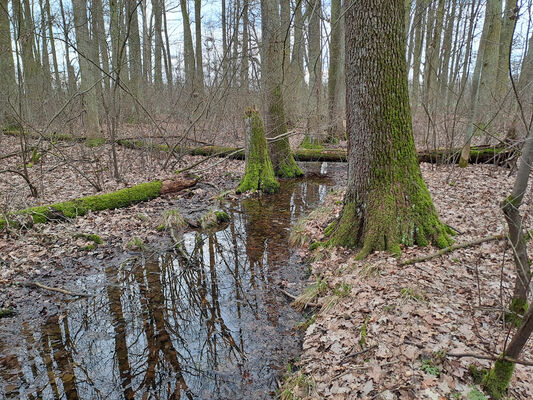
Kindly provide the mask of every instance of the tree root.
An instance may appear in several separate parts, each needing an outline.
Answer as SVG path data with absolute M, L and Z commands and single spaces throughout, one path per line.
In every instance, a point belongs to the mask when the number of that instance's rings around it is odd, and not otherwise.
M 476 239 L 471 241 L 446 247 L 442 249 L 435 253 L 427 255 L 406 260 L 399 263 L 400 266 L 413 264 L 426 261 L 445 254 L 451 252 L 455 250 L 469 247 L 478 245 L 487 242 L 505 239 L 506 235 L 502 234 L 494 235 Z

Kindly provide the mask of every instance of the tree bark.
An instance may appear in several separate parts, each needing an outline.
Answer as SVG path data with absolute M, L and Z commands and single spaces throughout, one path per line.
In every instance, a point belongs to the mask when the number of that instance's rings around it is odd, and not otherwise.
M 101 131 L 98 114 L 98 108 L 95 87 L 95 78 L 89 62 L 91 42 L 88 29 L 87 10 L 87 0 L 73 0 L 74 25 L 75 25 L 78 59 L 80 68 L 81 80 L 81 89 L 83 92 L 83 102 L 85 114 L 85 129 L 87 133 L 87 137 L 97 137 L 101 135 Z
M 322 8 L 321 4 L 321 0 L 313 0 L 308 3 L 310 9 L 308 15 L 308 44 L 309 64 L 308 63 L 309 76 L 310 98 L 307 122 L 307 132 L 305 140 L 311 144 L 318 144 L 324 140 L 321 130 L 321 112 L 322 90 L 322 70 L 321 47 L 321 29 L 320 25 Z
M 417 0 L 415 7 L 415 16 L 413 22 L 415 26 L 414 39 L 413 70 L 413 74 L 411 96 L 411 102 L 413 115 L 416 115 L 417 109 L 419 104 L 420 86 L 420 80 L 421 60 L 425 29 L 426 25 L 426 19 L 427 7 L 424 0 Z
M 187 4 L 186 0 L 180 0 L 180 3 L 183 21 L 184 37 L 184 54 L 185 76 L 185 83 L 189 88 L 193 88 L 196 73 L 195 70 L 195 60 L 191 29 L 190 28 L 190 23 L 189 14 L 187 8 Z
M 267 137 L 273 137 L 281 135 L 287 132 L 285 113 L 282 90 L 282 50 L 280 36 L 281 27 L 278 0 L 261 0 L 261 11 L 262 41 L 264 60 L 262 60 L 262 72 L 265 89 L 266 111 L 265 126 Z M 304 174 L 296 163 L 292 155 L 288 138 L 269 144 L 270 155 L 276 176 L 291 178 Z
M 518 13 L 517 0 L 506 0 L 500 37 L 499 46 L 499 52 L 497 74 L 496 92 L 499 100 L 505 97 L 508 87 L 510 67 L 510 57 L 513 35 L 518 17 Z
M 197 87 L 200 93 L 202 93 L 204 88 L 203 60 L 202 55 L 202 45 L 201 22 L 201 0 L 195 0 L 195 23 L 196 45 L 196 75 Z
M 451 243 L 447 228 L 439 220 L 428 190 L 423 180 L 418 164 L 414 143 L 409 105 L 406 57 L 405 15 L 403 1 L 371 0 L 358 0 L 356 5 L 352 1 L 345 14 L 346 30 L 347 129 L 349 137 L 348 151 L 349 160 L 347 190 L 342 214 L 332 233 L 330 244 L 362 248 L 358 257 L 363 257 L 375 250 L 387 250 L 398 254 L 401 250 L 400 245 L 426 245 L 431 242 L 445 248 Z
M 337 139 L 341 139 L 343 135 L 342 116 L 340 113 L 339 97 L 337 95 L 338 88 L 337 81 L 340 76 L 339 71 L 341 43 L 342 18 L 341 17 L 341 0 L 331 0 L 331 24 L 330 47 L 329 52 L 330 58 L 328 74 L 328 140 L 331 141 Z
M 14 97 L 16 94 L 16 81 L 12 45 L 10 25 L 8 10 L 8 0 L 0 0 L 0 130 L 3 125 L 9 123 L 10 115 L 8 102 L 10 101 L 14 103 Z

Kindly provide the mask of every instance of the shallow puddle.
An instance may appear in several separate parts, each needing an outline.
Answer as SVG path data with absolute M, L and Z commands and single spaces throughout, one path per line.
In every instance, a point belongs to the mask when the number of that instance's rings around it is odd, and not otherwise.
M 298 354 L 299 336 L 292 329 L 303 317 L 293 309 L 278 289 L 281 281 L 296 282 L 303 278 L 305 267 L 287 244 L 290 228 L 298 218 L 321 202 L 334 182 L 330 179 L 321 178 L 284 182 L 279 194 L 225 205 L 232 222 L 217 232 L 188 233 L 183 236 L 182 250 L 140 257 L 119 265 L 110 265 L 88 278 L 80 279 L 78 289 L 93 293 L 94 297 L 68 302 L 62 314 L 51 316 L 42 327 L 32 327 L 28 321 L 20 333 L 19 346 L 7 348 L 0 339 L 0 396 L 19 399 L 253 399 L 272 398 L 287 361 Z

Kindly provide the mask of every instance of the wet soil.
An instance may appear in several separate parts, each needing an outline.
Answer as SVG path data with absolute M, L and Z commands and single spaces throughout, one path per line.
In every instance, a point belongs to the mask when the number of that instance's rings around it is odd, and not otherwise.
M 0 396 L 9 399 L 57 398 L 80 399 L 255 399 L 272 398 L 286 363 L 300 352 L 301 337 L 293 328 L 304 317 L 293 309 L 279 290 L 279 286 L 289 286 L 294 293 L 302 286 L 307 266 L 288 244 L 289 231 L 296 220 L 322 202 L 329 188 L 345 182 L 345 165 L 306 164 L 308 178 L 282 182 L 281 192 L 272 196 L 254 196 L 223 204 L 231 221 L 217 230 L 184 233 L 179 250 L 163 242 L 158 248 L 133 254 L 124 254 L 109 245 L 102 249 L 97 258 L 76 259 L 65 257 L 62 275 L 50 279 L 55 286 L 67 281 L 71 291 L 89 293 L 90 297 L 75 298 L 26 288 L 17 292 L 21 299 L 31 291 L 35 304 L 17 308 L 17 317 L 0 319 Z

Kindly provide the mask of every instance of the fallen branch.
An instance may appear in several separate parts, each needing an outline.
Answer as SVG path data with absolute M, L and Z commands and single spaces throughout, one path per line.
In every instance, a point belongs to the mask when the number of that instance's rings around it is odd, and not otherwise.
M 59 288 L 51 287 L 44 285 L 38 282 L 23 282 L 19 284 L 24 287 L 33 288 L 38 288 L 67 295 L 75 297 L 92 297 L 92 295 L 84 293 L 76 292 L 74 292 Z
M 442 249 L 435 253 L 427 255 L 406 260 L 399 263 L 400 266 L 414 264 L 419 262 L 423 262 L 442 255 L 456 250 L 469 247 L 478 245 L 487 242 L 505 239 L 506 235 L 502 234 L 498 234 L 490 236 L 476 239 L 475 240 L 459 244 L 456 244 Z
M 477 354 L 471 353 L 446 353 L 446 356 L 457 358 L 471 357 L 473 358 L 493 361 L 504 360 L 513 363 L 528 366 L 533 366 L 533 362 L 529 361 L 513 359 L 514 358 L 507 357 L 484 355 Z
M 360 351 L 349 354 L 345 356 L 344 356 L 342 360 L 344 360 L 348 358 L 353 358 L 363 354 L 372 350 L 378 347 L 377 345 L 373 345 L 369 347 Z
M 280 288 L 279 287 L 280 292 L 286 296 L 294 301 L 297 299 L 297 296 L 295 296 L 284 290 Z M 305 307 L 309 307 L 314 308 L 321 307 L 319 304 L 315 303 L 307 303 L 306 302 Z

